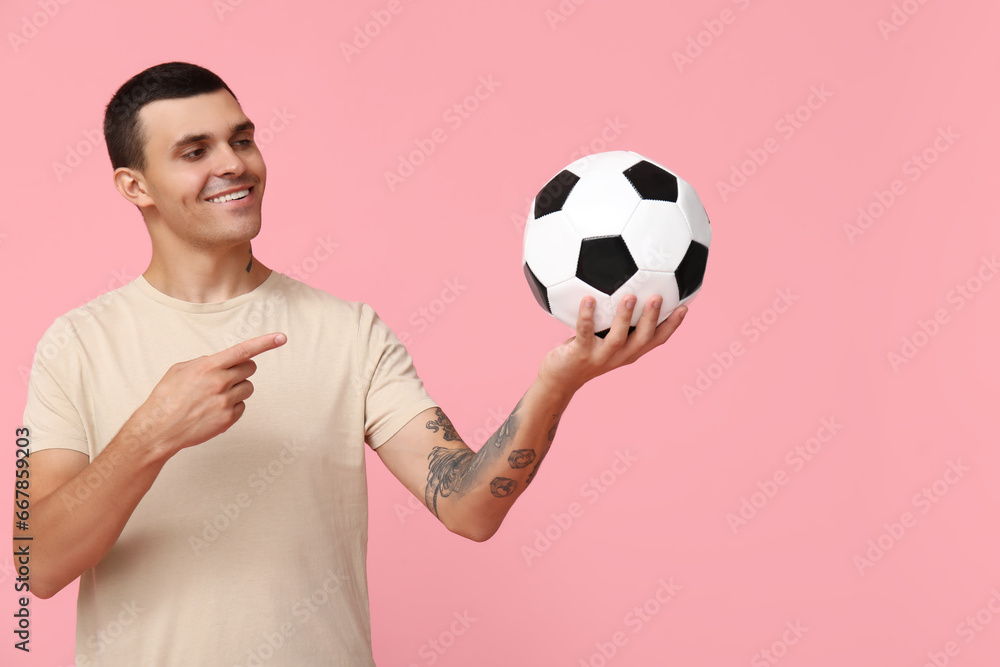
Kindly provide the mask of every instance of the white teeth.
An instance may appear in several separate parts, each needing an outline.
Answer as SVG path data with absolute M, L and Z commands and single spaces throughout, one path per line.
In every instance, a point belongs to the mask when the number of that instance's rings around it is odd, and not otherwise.
M 247 197 L 250 191 L 249 189 L 243 190 L 207 200 L 211 203 L 222 203 Z

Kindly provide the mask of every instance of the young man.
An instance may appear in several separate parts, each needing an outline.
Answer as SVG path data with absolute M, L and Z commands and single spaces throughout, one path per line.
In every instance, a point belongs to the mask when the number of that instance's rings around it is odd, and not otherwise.
M 594 337 L 594 300 L 582 301 L 576 335 L 547 354 L 534 381 L 503 425 L 477 454 L 469 449 L 425 389 L 404 346 L 368 305 L 342 300 L 270 270 L 252 254 L 251 241 L 260 230 L 267 171 L 254 140 L 254 127 L 223 80 L 201 67 L 171 62 L 148 69 L 124 83 L 108 105 L 104 126 L 117 190 L 140 210 L 152 239 L 152 257 L 145 273 L 124 288 L 58 318 L 37 346 L 24 421 L 31 434 L 31 592 L 47 599 L 79 576 L 77 665 L 254 665 L 271 656 L 280 665 L 372 665 L 366 572 L 367 502 L 363 442 L 367 442 L 394 475 L 451 531 L 477 541 L 488 539 L 535 475 L 570 399 L 584 383 L 661 345 L 682 322 L 683 306 L 657 327 L 660 299 L 650 299 L 633 334 L 627 334 L 635 298 L 624 299 L 607 338 Z

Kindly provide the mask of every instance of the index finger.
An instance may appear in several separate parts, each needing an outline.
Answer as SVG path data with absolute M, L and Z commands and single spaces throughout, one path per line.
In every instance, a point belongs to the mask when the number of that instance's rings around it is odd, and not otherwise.
M 221 368 L 229 368 L 252 358 L 262 353 L 282 345 L 288 340 L 284 333 L 273 333 L 246 340 L 211 356 L 219 363 Z

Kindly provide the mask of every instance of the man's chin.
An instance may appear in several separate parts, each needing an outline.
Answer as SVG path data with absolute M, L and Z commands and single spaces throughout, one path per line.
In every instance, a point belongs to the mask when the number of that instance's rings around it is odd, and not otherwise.
M 259 219 L 253 220 L 248 220 L 241 224 L 218 228 L 211 238 L 203 238 L 203 245 L 220 250 L 228 249 L 242 245 L 251 241 L 257 237 L 261 229 L 261 223 Z

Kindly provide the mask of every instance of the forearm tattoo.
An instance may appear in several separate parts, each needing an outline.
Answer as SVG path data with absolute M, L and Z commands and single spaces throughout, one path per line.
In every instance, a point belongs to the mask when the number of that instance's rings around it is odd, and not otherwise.
M 517 483 L 515 480 L 503 477 L 497 477 L 491 481 L 491 493 L 496 497 L 500 498 L 507 497 L 517 489 Z
M 540 465 L 549 451 L 547 449 L 537 460 L 534 466 L 525 481 L 525 487 L 527 487 L 532 481 Z
M 486 444 L 491 445 L 497 448 L 502 448 L 506 442 L 512 438 L 517 429 L 517 419 L 515 418 L 516 408 L 494 434 L 490 438 Z
M 480 450 L 472 465 L 472 470 L 477 470 L 485 463 L 490 464 L 501 458 L 504 454 L 503 450 L 507 444 L 511 442 L 515 436 L 520 425 L 520 418 L 517 414 L 523 400 L 523 396 L 509 416 L 493 435 L 489 438 Z
M 519 424 L 519 419 L 516 415 L 525 397 L 522 396 L 508 417 L 495 433 L 487 441 L 484 446 L 492 445 L 496 448 L 502 448 L 508 441 L 512 439 L 517 431 Z
M 518 469 L 524 468 L 531 464 L 535 459 L 536 456 L 534 450 L 526 449 L 513 450 L 508 458 L 508 462 L 511 468 Z
M 525 487 L 527 487 L 532 481 L 538 469 L 548 452 L 547 448 L 538 459 L 525 481 Z M 551 443 L 554 439 L 561 417 L 561 413 L 557 413 L 552 415 L 554 422 L 548 433 L 548 441 Z
M 550 429 L 548 433 L 548 441 L 551 442 L 553 441 L 561 418 L 561 413 L 556 413 L 558 414 L 553 414 L 554 424 Z

